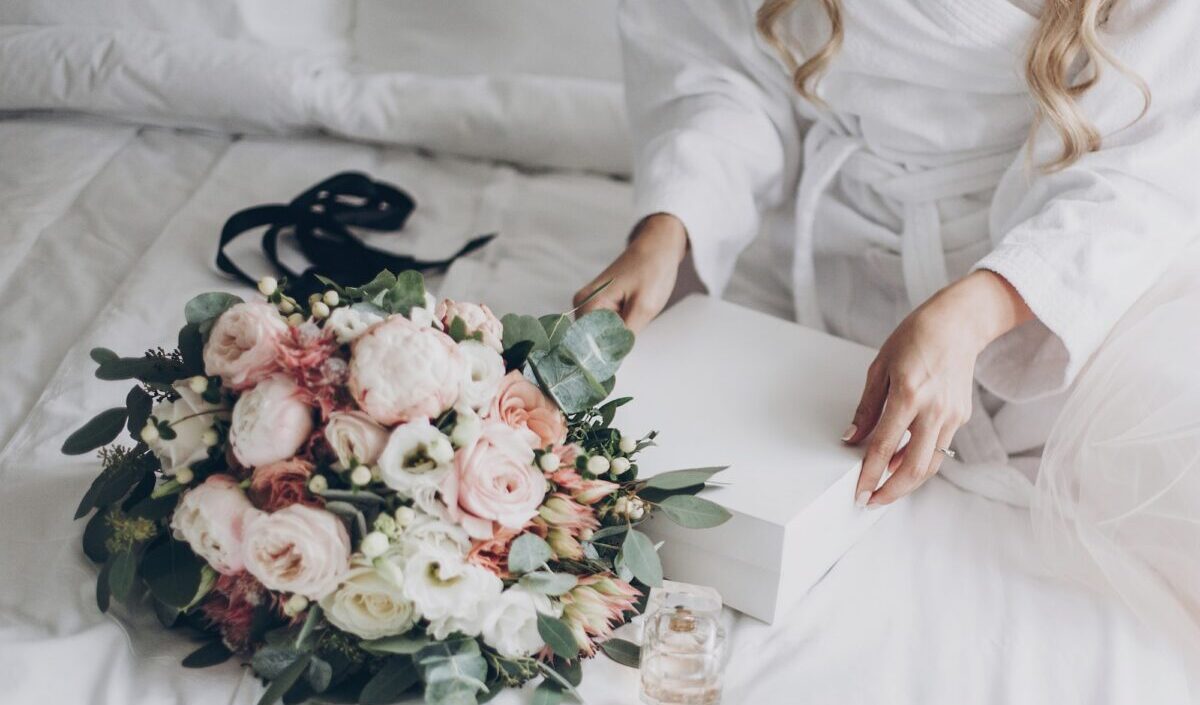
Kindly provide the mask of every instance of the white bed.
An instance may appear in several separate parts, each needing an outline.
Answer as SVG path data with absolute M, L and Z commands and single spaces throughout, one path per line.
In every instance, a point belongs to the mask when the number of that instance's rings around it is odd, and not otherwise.
M 499 311 L 565 308 L 573 290 L 618 250 L 630 220 L 628 183 L 605 174 L 623 169 L 619 96 L 609 64 L 580 66 L 572 76 L 435 76 L 407 71 L 403 52 L 373 58 L 389 70 L 340 68 L 348 46 L 391 46 L 371 37 L 326 38 L 317 54 L 294 55 L 220 15 L 208 39 L 173 40 L 164 24 L 112 30 L 44 14 L 72 3 L 62 0 L 43 4 L 15 2 L 0 14 L 0 146 L 0 359 L 5 361 L 0 427 L 0 703 L 254 703 L 262 688 L 235 663 L 195 672 L 177 665 L 194 645 L 160 628 L 146 611 L 99 614 L 93 602 L 94 571 L 78 547 L 82 525 L 69 517 L 95 471 L 90 459 L 59 456 L 61 441 L 83 418 L 111 404 L 120 390 L 94 379 L 87 351 L 98 344 L 130 353 L 172 341 L 183 302 L 199 291 L 235 286 L 213 268 L 216 234 L 227 216 L 242 207 L 286 199 L 337 170 L 358 169 L 411 190 L 419 206 L 403 236 L 376 236 L 374 241 L 420 256 L 447 254 L 478 233 L 497 231 L 501 237 L 433 282 L 441 294 L 490 301 Z M 1182 665 L 1166 643 L 1113 601 L 1053 580 L 1037 562 L 1025 511 L 968 494 L 938 479 L 889 513 L 809 594 L 785 611 L 773 627 L 727 612 L 732 645 L 726 703 L 1192 703 Z M 586 664 L 584 695 L 594 705 L 634 702 L 637 673 L 600 658 Z M 732 298 L 777 314 L 787 313 L 786 292 L 757 273 L 767 270 L 753 252 L 741 265 Z M 221 81 L 201 71 L 214 56 L 225 62 L 269 61 L 266 70 L 247 63 L 233 102 L 221 100 Z M 286 77 L 292 90 L 254 96 L 256 76 L 269 86 Z M 145 83 L 152 77 L 189 75 L 198 83 L 168 87 Z M 432 96 L 443 122 L 413 118 Z M 109 75 L 85 70 L 108 61 L 125 70 Z M 508 692 L 495 703 L 526 703 L 528 695 Z M 131 14 L 137 2 L 104 0 Z M 522 56 L 519 72 L 547 58 Z M 372 143 L 314 134 L 319 128 Z M 525 12 L 554 0 L 522 0 Z M 335 88 L 337 97 L 321 108 L 318 97 Z M 522 105 L 494 98 L 520 94 Z M 242 2 L 267 13 L 268 2 Z M 380 16 L 377 2 L 359 6 Z

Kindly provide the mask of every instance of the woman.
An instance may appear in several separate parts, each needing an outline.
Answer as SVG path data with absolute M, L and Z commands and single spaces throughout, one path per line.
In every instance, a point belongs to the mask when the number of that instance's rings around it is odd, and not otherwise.
M 917 488 L 956 453 L 980 480 L 983 468 L 1020 468 L 1033 477 L 1053 422 L 1085 365 L 1131 306 L 1148 291 L 1200 235 L 1200 193 L 1190 168 L 1200 155 L 1200 3 L 1188 0 L 760 0 L 629 1 L 622 17 L 629 105 L 637 147 L 635 188 L 639 221 L 623 254 L 579 294 L 581 299 L 607 279 L 613 283 L 585 306 L 614 308 L 637 330 L 665 306 L 681 262 L 690 261 L 707 289 L 718 296 L 728 282 L 737 256 L 760 231 L 772 241 L 781 275 L 792 284 L 799 321 L 880 348 L 844 441 L 867 446 L 855 501 L 868 507 L 892 502 Z M 1130 581 L 1145 586 L 1145 564 L 1157 571 L 1150 593 L 1191 639 L 1200 633 L 1200 468 L 1194 468 L 1197 430 L 1176 433 L 1191 444 L 1156 456 L 1160 492 L 1146 498 L 1121 475 L 1104 476 L 1105 501 L 1077 489 L 1095 473 L 1121 473 L 1117 466 L 1081 468 L 1081 453 L 1055 453 L 1055 467 L 1042 466 L 1035 503 L 1048 523 L 1069 523 L 1110 585 L 1121 590 L 1114 563 L 1130 569 Z M 1133 517 L 1166 496 L 1194 501 L 1140 535 L 1144 555 L 1108 554 L 1115 529 L 1090 511 L 1132 502 Z M 1131 408 L 1113 408 L 1093 393 L 1092 403 L 1057 428 L 1059 450 L 1083 438 L 1081 417 L 1109 415 L 1128 430 L 1138 423 Z M 1161 320 L 1155 330 L 1164 349 L 1181 339 Z M 1194 303 L 1198 295 L 1184 283 L 1175 294 Z

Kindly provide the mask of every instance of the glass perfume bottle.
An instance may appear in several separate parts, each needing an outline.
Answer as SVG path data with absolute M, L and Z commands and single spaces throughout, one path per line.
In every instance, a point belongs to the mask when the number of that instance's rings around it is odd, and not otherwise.
M 692 609 L 684 604 L 668 604 L 651 614 L 645 625 L 640 661 L 642 702 L 648 705 L 716 705 L 720 702 L 725 654 L 725 632 L 719 620 L 719 612 Z

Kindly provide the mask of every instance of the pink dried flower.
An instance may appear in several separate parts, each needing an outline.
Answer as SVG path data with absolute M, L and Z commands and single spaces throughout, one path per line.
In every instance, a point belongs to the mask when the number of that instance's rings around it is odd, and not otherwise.
M 572 491 L 572 496 L 575 501 L 587 505 L 592 505 L 611 495 L 620 489 L 620 485 L 610 482 L 602 480 L 587 480 L 581 482 L 579 486 Z
M 550 528 L 561 528 L 577 538 L 584 529 L 594 530 L 599 524 L 594 512 L 588 507 L 578 503 L 569 496 L 561 493 L 555 493 L 550 495 L 538 510 L 538 514 Z
M 632 610 L 641 593 L 628 583 L 610 574 L 599 574 L 580 577 L 578 585 L 560 599 L 564 609 L 562 617 L 571 629 L 582 652 L 588 656 L 594 655 L 597 645 L 611 637 L 613 629 L 623 623 L 625 613 Z
M 252 474 L 249 494 L 257 507 L 265 511 L 272 512 L 297 503 L 318 507 L 323 506 L 323 501 L 307 492 L 307 484 L 313 473 L 312 463 L 296 458 L 257 467 Z
M 249 573 L 243 571 L 235 574 L 219 576 L 212 589 L 199 608 L 204 618 L 219 630 L 225 643 L 232 651 L 245 653 L 252 645 L 250 641 L 255 612 L 265 606 L 274 609 L 278 608 L 277 599 Z
M 507 567 L 508 555 L 513 539 L 523 531 L 499 528 L 492 538 L 475 542 L 467 556 L 467 560 L 490 571 L 502 579 L 507 579 L 511 577 Z
M 324 420 L 334 411 L 347 406 L 349 401 L 342 388 L 345 383 L 348 369 L 344 360 L 334 357 L 339 347 L 331 332 L 325 331 L 310 322 L 291 328 L 280 338 L 276 360 L 279 367 L 296 381 L 309 403 L 320 408 Z

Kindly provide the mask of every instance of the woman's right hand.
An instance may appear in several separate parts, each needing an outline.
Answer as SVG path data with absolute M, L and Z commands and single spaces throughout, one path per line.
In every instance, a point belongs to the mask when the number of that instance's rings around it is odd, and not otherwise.
M 598 309 L 612 309 L 624 319 L 626 326 L 636 333 L 646 326 L 665 306 L 674 288 L 679 267 L 687 251 L 687 234 L 682 222 L 674 216 L 667 214 L 655 214 L 644 219 L 636 226 L 624 252 L 590 283 L 577 292 L 574 299 L 579 315 Z M 611 282 L 603 291 L 588 300 L 589 296 L 607 282 Z

